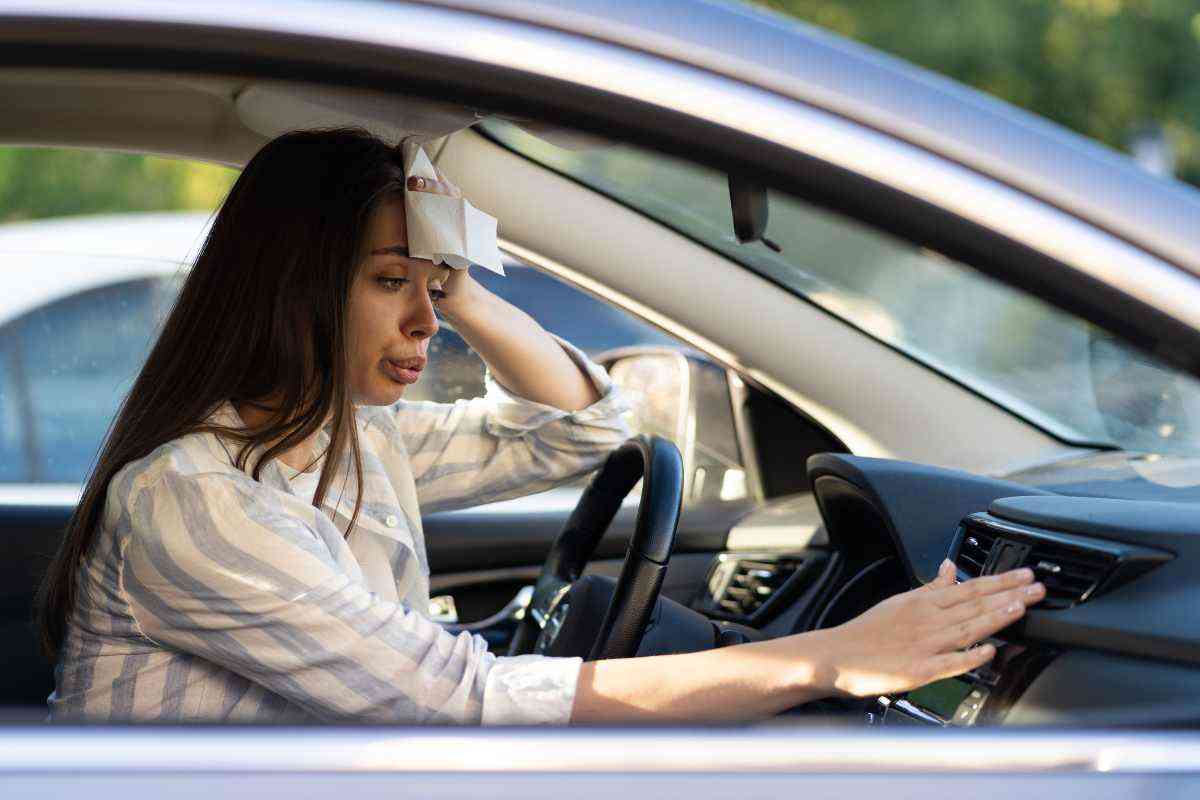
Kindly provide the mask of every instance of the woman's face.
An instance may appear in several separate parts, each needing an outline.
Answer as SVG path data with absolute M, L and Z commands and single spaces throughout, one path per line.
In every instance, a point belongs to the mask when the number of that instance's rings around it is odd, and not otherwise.
M 407 386 L 417 381 L 426 363 L 429 340 L 439 329 L 432 302 L 443 296 L 443 284 L 450 271 L 427 260 L 408 258 L 403 199 L 398 198 L 377 206 L 368 225 L 366 255 L 357 270 L 351 289 L 348 312 L 349 377 L 353 402 L 362 405 L 389 405 L 401 398 Z

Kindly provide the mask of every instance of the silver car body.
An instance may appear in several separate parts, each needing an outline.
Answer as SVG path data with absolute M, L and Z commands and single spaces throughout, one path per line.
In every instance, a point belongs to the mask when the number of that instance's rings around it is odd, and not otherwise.
M 657 135 L 676 144 L 713 137 L 708 147 L 722 157 L 767 158 L 769 153 L 790 153 L 916 199 L 1044 256 L 1047 279 L 1104 288 L 1144 314 L 1143 328 L 1178 334 L 1180 344 L 1200 338 L 1200 203 L 1195 192 L 1139 173 L 1129 162 L 1009 107 L 833 37 L 731 6 L 710 3 L 486 2 L 398 3 L 368 2 L 85 2 L 17 2 L 0 6 L 0 53 L 12 64 L 232 71 L 288 68 L 317 81 L 416 76 L 422 64 L 454 62 L 463 73 L 441 76 L 447 82 L 483 81 L 483 73 L 527 79 L 521 89 L 554 87 L 557 108 L 595 106 L 589 123 L 645 132 L 651 125 L 635 117 L 653 110 L 672 123 L 695 121 Z M 509 794 L 598 796 L 616 791 L 696 798 L 731 794 L 912 797 L 948 790 L 983 796 L 1090 794 L 1097 797 L 1182 796 L 1200 785 L 1200 740 L 1191 734 L 969 731 L 911 735 L 768 726 L 724 729 L 600 730 L 149 730 L 92 728 L 0 731 L 0 772 L 9 798 L 83 789 L 107 797 L 147 794 L 320 794 L 354 791 L 366 796 L 404 792 L 443 797 Z M 835 397 L 822 400 L 754 338 L 705 325 L 707 311 L 658 293 L 652 305 L 639 302 L 636 275 L 575 264 L 558 270 L 659 322 L 836 427 Z M 179 154 L 236 161 L 252 141 L 178 147 Z M 539 249 L 543 267 L 555 269 L 554 248 L 518 226 L 512 248 Z M 74 134 L 61 143 L 138 146 L 124 138 L 107 141 L 102 119 L 89 140 Z M 896 443 L 867 431 L 857 452 L 885 452 Z M 756 334 L 774 342 L 790 333 L 783 321 Z M 784 293 L 759 292 L 756 303 L 785 303 Z M 687 276 L 668 264 L 663 281 Z M 491 84 L 485 92 L 502 98 L 505 87 Z M 780 170 L 794 176 L 798 159 Z

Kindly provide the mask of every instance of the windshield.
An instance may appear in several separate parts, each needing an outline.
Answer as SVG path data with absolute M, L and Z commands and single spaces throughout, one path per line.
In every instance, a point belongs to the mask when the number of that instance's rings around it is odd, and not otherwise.
M 538 138 L 509 123 L 489 119 L 482 127 L 501 144 L 622 202 L 776 282 L 880 340 L 952 378 L 1066 442 L 1154 453 L 1200 455 L 1200 383 L 1118 340 L 1098 328 L 1025 293 L 999 283 L 959 263 L 778 192 L 770 192 L 768 237 L 782 248 L 779 254 L 759 243 L 742 245 L 734 237 L 726 175 L 690 163 L 620 144 L 569 150 Z

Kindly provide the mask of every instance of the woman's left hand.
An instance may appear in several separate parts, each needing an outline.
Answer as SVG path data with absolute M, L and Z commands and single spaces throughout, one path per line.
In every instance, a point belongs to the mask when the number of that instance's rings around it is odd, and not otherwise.
M 473 279 L 467 269 L 450 269 L 441 287 L 446 296 L 435 302 L 436 309 L 450 322 L 471 348 L 479 354 L 498 381 L 520 397 L 567 411 L 580 410 L 596 402 L 601 397 L 591 379 L 541 326 L 525 313 L 489 291 Z M 414 176 L 407 178 L 406 190 L 462 197 L 462 191 L 434 165 L 436 179 Z
M 434 303 L 439 311 L 452 320 L 455 316 L 458 308 L 469 303 L 469 297 L 478 286 L 469 273 L 469 268 L 463 269 L 450 268 L 446 277 L 441 286 L 444 296 Z M 462 190 L 434 165 L 435 180 L 418 176 L 410 176 L 406 182 L 406 189 L 411 192 L 424 192 L 456 198 L 463 197 Z

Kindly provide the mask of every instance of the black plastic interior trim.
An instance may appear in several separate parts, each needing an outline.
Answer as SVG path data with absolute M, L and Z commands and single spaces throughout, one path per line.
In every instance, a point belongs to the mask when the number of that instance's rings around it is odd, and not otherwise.
M 1013 702 L 1004 719 L 1005 725 L 1138 726 L 1171 724 L 1193 727 L 1200 723 L 1200 670 L 1175 664 L 1151 662 L 1140 658 L 1070 649 L 1054 658 Z
M 843 552 L 852 562 L 872 560 L 892 552 L 900 554 L 914 586 L 934 580 L 959 522 L 969 514 L 984 510 L 997 498 L 1049 494 L 1030 487 L 960 471 L 903 461 L 838 454 L 818 454 L 808 459 L 808 471 L 831 544 Z
M 1083 602 L 1137 578 L 1146 572 L 1174 558 L 1173 554 L 1164 550 L 1074 534 L 1069 534 L 1007 521 L 983 512 L 967 516 L 956 533 L 950 549 L 950 557 L 957 565 L 963 540 L 972 530 L 978 535 L 986 534 L 996 538 L 1035 546 L 1039 543 L 1107 556 L 1112 563 L 1100 573 L 1094 583 L 1074 601 L 1049 596 L 1042 602 L 1041 607 L 1068 607 Z M 1050 588 L 1053 575 L 1038 575 Z M 1018 562 L 1017 566 L 1033 566 L 1037 574 L 1037 568 L 1031 560 Z M 997 570 L 985 570 L 980 574 L 991 574 Z
M 774 394 L 751 386 L 747 394 L 745 403 L 754 450 L 758 458 L 764 493 L 768 499 L 812 490 L 806 471 L 796 467 L 812 455 L 823 452 L 849 453 L 849 449 L 841 440 L 818 423 Z
M 884 599 L 884 593 L 866 590 L 868 586 L 877 590 L 881 581 L 883 586 L 902 590 L 909 587 L 893 586 L 905 571 L 896 557 L 891 555 L 881 557 L 863 566 L 846 580 L 831 598 L 814 621 L 813 629 L 822 629 L 842 624 L 864 612 L 877 601 Z

